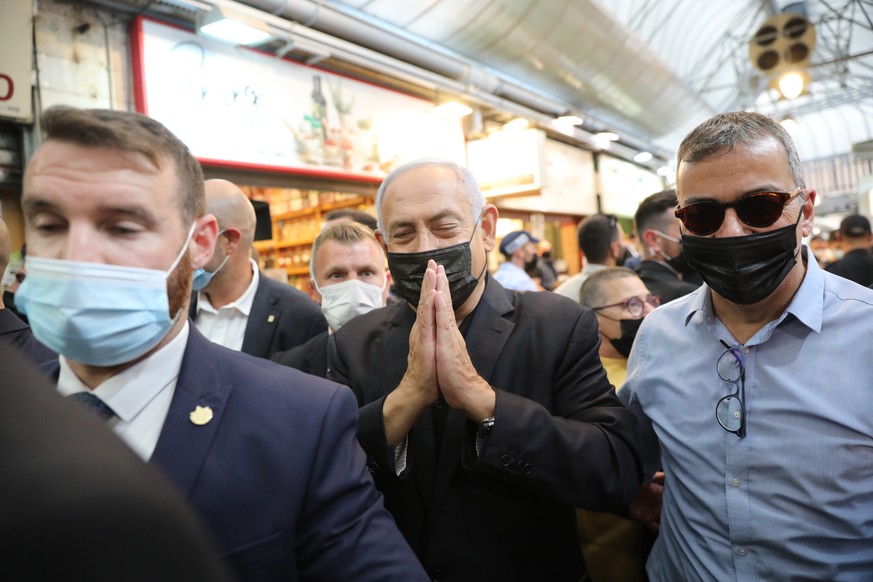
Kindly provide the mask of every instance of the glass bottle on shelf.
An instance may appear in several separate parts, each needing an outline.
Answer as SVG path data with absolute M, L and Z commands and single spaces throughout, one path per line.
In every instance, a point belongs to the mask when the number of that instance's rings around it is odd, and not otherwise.
M 317 75 L 313 77 L 313 89 L 311 95 L 313 116 L 320 122 L 322 134 L 322 139 L 327 139 L 327 105 L 326 100 L 322 91 L 321 82 L 321 77 Z

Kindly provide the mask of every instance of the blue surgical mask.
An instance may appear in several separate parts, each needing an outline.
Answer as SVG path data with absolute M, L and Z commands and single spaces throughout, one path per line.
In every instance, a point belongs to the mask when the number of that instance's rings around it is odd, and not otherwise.
M 27 277 L 16 293 L 16 306 L 27 315 L 35 337 L 52 350 L 74 361 L 94 366 L 109 367 L 132 361 L 152 350 L 168 333 L 174 322 L 170 315 L 166 280 L 186 253 L 194 228 L 193 224 L 185 243 L 167 271 L 115 265 L 44 258 L 29 255 L 26 260 Z
M 203 268 L 197 269 L 194 274 L 192 288 L 193 292 L 198 292 L 205 288 L 210 283 L 213 278 L 224 266 L 227 262 L 229 255 L 225 255 L 224 259 L 214 271 L 210 272 Z M 216 234 L 219 236 L 226 230 L 224 228 Z

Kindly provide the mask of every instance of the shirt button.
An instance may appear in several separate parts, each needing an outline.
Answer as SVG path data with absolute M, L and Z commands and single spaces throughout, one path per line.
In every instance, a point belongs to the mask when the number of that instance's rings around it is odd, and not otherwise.
M 735 487 L 739 487 L 741 483 L 742 482 L 738 479 L 733 479 L 732 478 L 731 485 Z
M 746 548 L 744 547 L 740 547 L 738 550 L 739 555 L 742 556 L 746 556 L 748 552 Z
M 743 352 L 743 353 L 748 354 L 750 350 L 750 348 L 748 347 L 744 347 Z

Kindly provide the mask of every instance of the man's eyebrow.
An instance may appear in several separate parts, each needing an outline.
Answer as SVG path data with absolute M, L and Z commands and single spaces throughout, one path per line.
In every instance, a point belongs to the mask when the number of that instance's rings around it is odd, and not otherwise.
M 57 212 L 59 208 L 56 204 L 47 201 L 39 198 L 24 198 L 21 203 L 23 209 L 26 215 L 41 212 Z
M 143 208 L 136 206 L 100 206 L 97 211 L 102 214 L 112 216 L 116 218 L 129 218 L 137 220 L 147 225 L 154 225 L 158 222 L 156 217 L 150 212 Z M 57 214 L 61 212 L 61 206 L 49 201 L 39 198 L 27 198 L 22 201 L 22 205 L 25 215 L 31 215 L 42 212 L 48 212 Z

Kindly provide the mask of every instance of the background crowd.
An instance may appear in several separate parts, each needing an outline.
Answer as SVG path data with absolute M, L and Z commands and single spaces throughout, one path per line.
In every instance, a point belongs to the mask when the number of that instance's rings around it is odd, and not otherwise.
M 16 411 L 45 410 L 39 422 L 3 422 L 11 473 L 4 486 L 26 498 L 29 510 L 1 528 L 56 534 L 87 520 L 93 534 L 64 538 L 68 560 L 44 565 L 46 576 L 63 566 L 70 579 L 349 580 L 869 580 L 873 573 L 873 422 L 868 413 L 873 364 L 864 339 L 873 312 L 871 222 L 859 214 L 847 216 L 828 240 L 813 234 L 816 185 L 806 184 L 792 139 L 778 123 L 756 113 L 719 114 L 694 129 L 680 145 L 676 187 L 648 195 L 629 222 L 608 214 L 590 215 L 578 225 L 581 271 L 569 277 L 557 268 L 551 242 L 525 229 L 497 237 L 498 209 L 487 203 L 469 170 L 444 160 L 414 160 L 387 175 L 376 196 L 377 217 L 351 210 L 330 215 L 314 243 L 309 268 L 315 299 L 262 273 L 253 250 L 256 212 L 240 187 L 226 180 L 206 180 L 187 148 L 160 124 L 139 114 L 55 107 L 41 119 L 45 135 L 27 167 L 22 203 L 26 219 L 26 260 L 8 274 L 0 309 L 4 383 L 21 387 Z M 41 550 L 37 534 L 4 544 L 3 552 L 21 561 Z M 83 557 L 84 547 L 102 539 L 117 556 L 111 564 Z M 9 233 L 0 220 L 0 271 L 7 271 L 11 254 Z M 495 250 L 504 259 L 491 274 L 487 256 Z M 102 463 L 89 480 L 82 464 Z M 94 500 L 123 499 L 108 509 Z

